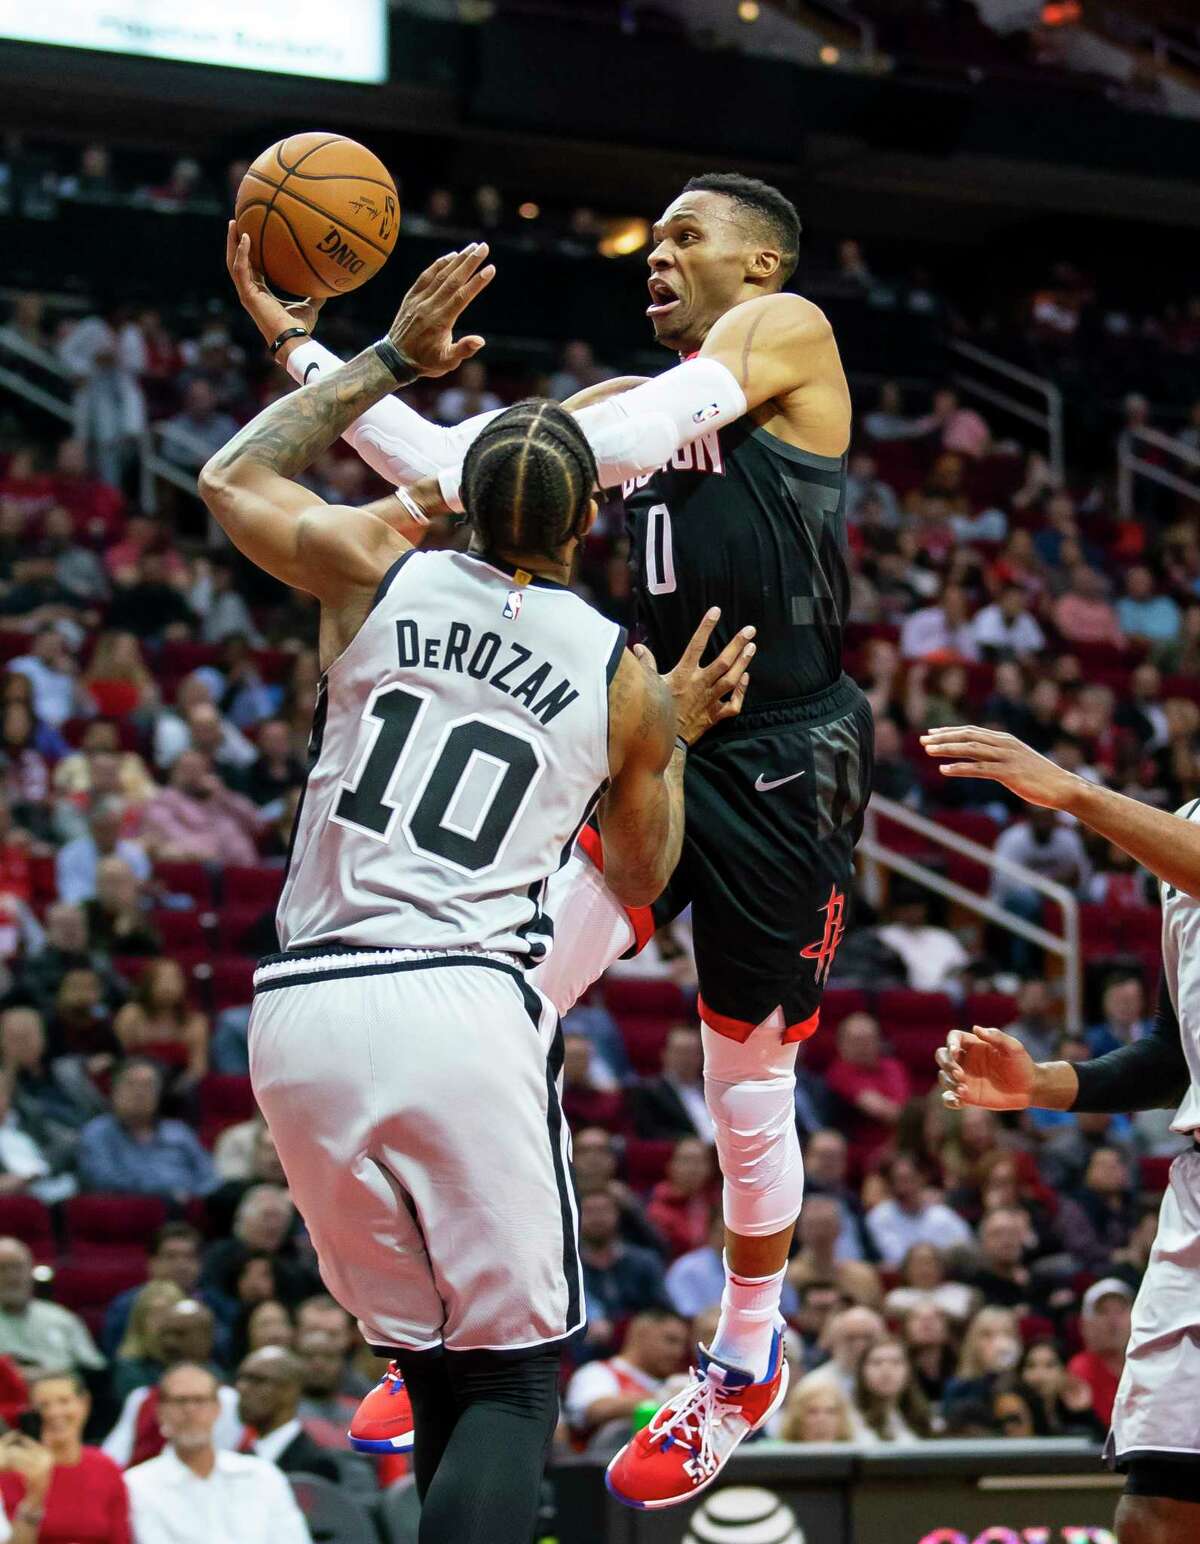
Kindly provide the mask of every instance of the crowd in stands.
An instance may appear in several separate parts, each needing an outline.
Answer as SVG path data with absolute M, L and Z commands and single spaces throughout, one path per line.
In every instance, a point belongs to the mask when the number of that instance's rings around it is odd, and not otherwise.
M 183 509 L 152 517 L 131 496 L 128 424 L 149 415 L 167 424 L 179 466 L 193 469 L 282 383 L 251 364 L 224 315 L 193 336 L 176 335 L 157 313 L 84 319 L 50 334 L 36 296 L 18 301 L 6 327 L 57 353 L 79 381 L 81 433 L 54 444 L 14 442 L 0 465 L 0 1416 L 0 1490 L 15 1540 L 200 1540 L 216 1485 L 247 1496 L 245 1516 L 285 1516 L 276 1468 L 326 1477 L 366 1498 L 397 1475 L 345 1451 L 346 1414 L 376 1374 L 339 1307 L 321 1293 L 310 1246 L 248 1089 L 246 1033 L 254 957 L 275 947 L 273 916 L 304 768 L 318 675 L 313 608 L 191 536 Z M 1082 1060 L 1147 1033 L 1157 966 L 1157 898 L 1148 876 L 1065 819 L 1017 807 L 994 785 L 944 779 L 917 744 L 924 728 L 972 719 L 1013 731 L 1065 766 L 1168 809 L 1200 794 L 1200 523 L 1182 501 L 1118 517 L 1102 481 L 1064 482 L 947 387 L 917 402 L 890 384 L 860 406 L 846 508 L 853 582 L 847 665 L 870 692 L 879 733 L 876 791 L 1070 888 L 1082 905 L 1090 1013 L 1068 1023 L 1058 974 L 1039 949 L 899 881 L 858 899 L 815 1037 L 804 1045 L 796 1103 L 809 1183 L 785 1300 L 798 1381 L 771 1434 L 788 1441 L 912 1442 L 955 1435 L 1102 1434 L 1174 1140 L 1165 1115 L 1119 1117 L 945 1111 L 933 1090 L 933 1050 L 955 1024 L 1007 1025 L 1037 1057 Z M 565 1022 L 564 1104 L 572 1130 L 590 1328 L 569 1352 L 560 1443 L 609 1452 L 709 1334 L 722 1283 L 719 1187 L 704 1096 L 687 917 L 613 972 Z M 880 821 L 888 841 L 1025 920 L 1054 922 L 1040 895 Z M 579 585 L 623 621 L 633 612 L 620 510 L 607 506 L 582 558 Z M 449 422 L 512 393 L 476 362 L 420 402 Z M 373 496 L 371 477 L 339 447 L 311 470 L 313 488 L 347 502 Z M 564 396 L 605 372 L 577 340 L 545 388 Z M 42 1416 L 40 1442 L 14 1426 L 27 1404 Z M 194 1532 L 169 1531 L 166 1515 L 187 1515 Z

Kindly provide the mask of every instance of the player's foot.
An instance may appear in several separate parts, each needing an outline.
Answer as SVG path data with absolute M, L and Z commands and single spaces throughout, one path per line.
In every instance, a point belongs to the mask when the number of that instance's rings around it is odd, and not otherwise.
M 382 1454 L 406 1451 L 412 1448 L 414 1441 L 414 1420 L 410 1399 L 396 1363 L 392 1362 L 380 1381 L 362 1400 L 351 1422 L 348 1434 L 350 1446 L 360 1452 Z
M 607 1489 L 619 1502 L 637 1509 L 665 1508 L 688 1500 L 713 1482 L 741 1442 L 767 1422 L 786 1396 L 789 1378 L 780 1329 L 773 1338 L 767 1377 L 757 1383 L 749 1372 L 717 1364 L 702 1345 L 693 1381 L 658 1411 L 649 1424 L 635 1435 L 610 1462 L 606 1474 Z

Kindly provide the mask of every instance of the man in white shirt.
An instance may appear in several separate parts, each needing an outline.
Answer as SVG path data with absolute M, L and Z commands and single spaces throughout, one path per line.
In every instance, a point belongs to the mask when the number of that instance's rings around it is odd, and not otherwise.
M 871 1208 L 866 1215 L 866 1226 L 885 1266 L 894 1269 L 901 1264 L 909 1249 L 917 1243 L 930 1244 L 943 1251 L 959 1247 L 970 1247 L 973 1242 L 972 1231 L 965 1220 L 942 1202 L 931 1202 L 924 1197 L 924 1180 L 910 1157 L 897 1155 L 886 1169 L 891 1195 Z
M 681 1366 L 687 1354 L 689 1331 L 686 1319 L 667 1309 L 650 1309 L 635 1316 L 631 1321 L 619 1354 L 607 1360 L 588 1362 L 571 1377 L 564 1403 L 565 1416 L 575 1435 L 588 1439 L 615 1420 L 622 1424 L 622 1441 L 627 1434 L 629 1422 L 640 1405 L 660 1402 L 665 1380 Z
M 36 635 L 31 652 L 11 660 L 7 668 L 12 672 L 25 675 L 31 681 L 33 710 L 38 719 L 56 729 L 74 716 L 89 716 L 95 712 L 95 705 L 78 684 L 75 665 L 64 637 L 54 626 L 42 628 Z
M 975 641 L 987 659 L 1015 658 L 1020 659 L 1041 652 L 1046 642 L 1042 629 L 1027 609 L 1025 592 L 1018 586 L 1012 584 L 1004 589 L 999 599 L 980 610 L 973 619 L 971 626 Z
M 891 920 L 875 930 L 879 939 L 899 957 L 904 965 L 909 987 L 915 991 L 942 992 L 952 988 L 956 976 L 969 962 L 969 955 L 962 943 L 949 929 L 931 924 L 928 919 L 929 907 L 925 894 L 915 887 L 905 889 L 898 885 L 891 892 Z
M 252 1455 L 219 1450 L 213 1444 L 213 1430 L 219 1411 L 217 1378 L 200 1364 L 180 1363 L 164 1375 L 159 1390 L 162 1429 L 169 1445 L 160 1456 L 136 1467 L 126 1474 L 135 1544 L 312 1544 L 307 1526 L 285 1478 L 271 1462 Z
M 978 659 L 979 651 L 971 623 L 969 602 L 966 592 L 958 586 L 946 585 L 937 603 L 919 609 L 905 618 L 901 628 L 900 651 L 904 659 L 919 659 L 933 656 L 958 658 L 973 661 Z

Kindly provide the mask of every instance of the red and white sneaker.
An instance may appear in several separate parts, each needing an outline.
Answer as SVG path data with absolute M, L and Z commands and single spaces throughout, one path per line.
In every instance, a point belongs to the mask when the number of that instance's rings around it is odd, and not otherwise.
M 619 1502 L 637 1509 L 665 1508 L 691 1499 L 714 1481 L 742 1441 L 762 1427 L 785 1399 L 789 1381 L 788 1365 L 783 1353 L 782 1330 L 775 1330 L 767 1377 L 757 1383 L 747 1371 L 716 1364 L 707 1348 L 700 1346 L 699 1371 L 693 1371 L 693 1382 L 663 1406 L 646 1427 L 637 1433 L 615 1456 L 606 1470 L 606 1487 Z
M 392 1362 L 378 1384 L 364 1397 L 351 1421 L 348 1436 L 350 1446 L 357 1451 L 376 1454 L 387 1454 L 411 1450 L 415 1439 L 413 1412 L 409 1396 L 396 1363 Z

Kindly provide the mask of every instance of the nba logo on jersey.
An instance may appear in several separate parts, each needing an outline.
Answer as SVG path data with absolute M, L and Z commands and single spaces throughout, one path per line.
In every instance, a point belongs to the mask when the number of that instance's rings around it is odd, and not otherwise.
M 504 619 L 516 621 L 519 617 L 523 606 L 523 594 L 517 590 L 508 592 L 502 612 Z
M 720 411 L 718 404 L 714 403 L 710 404 L 695 411 L 692 416 L 694 424 L 700 424 L 718 415 Z

